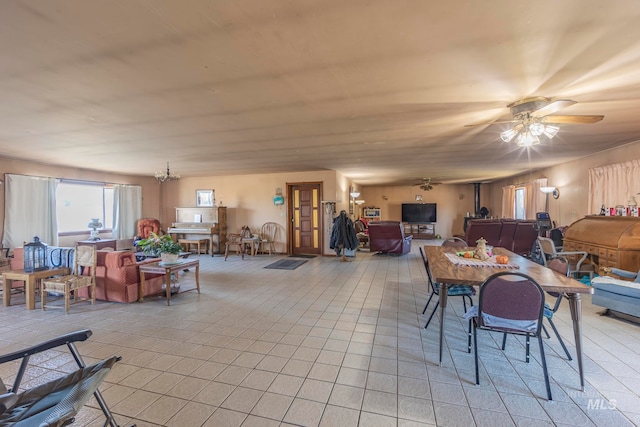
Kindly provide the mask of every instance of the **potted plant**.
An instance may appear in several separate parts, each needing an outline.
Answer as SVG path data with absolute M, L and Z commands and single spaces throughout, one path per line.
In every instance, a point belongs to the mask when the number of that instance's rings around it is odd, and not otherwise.
M 182 246 L 173 240 L 170 235 L 159 236 L 155 233 L 152 232 L 148 238 L 137 241 L 136 246 L 142 249 L 143 252 L 148 256 L 160 256 L 163 262 L 177 262 L 178 258 L 178 254 L 182 251 Z

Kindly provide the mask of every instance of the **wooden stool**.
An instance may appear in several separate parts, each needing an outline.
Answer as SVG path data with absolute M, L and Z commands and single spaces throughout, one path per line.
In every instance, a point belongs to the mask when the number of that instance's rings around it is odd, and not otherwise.
M 178 239 L 178 243 L 183 246 L 186 252 L 191 252 L 191 245 L 197 245 L 197 255 L 201 254 L 201 244 L 205 249 L 205 254 L 208 253 L 209 247 L 209 239 Z

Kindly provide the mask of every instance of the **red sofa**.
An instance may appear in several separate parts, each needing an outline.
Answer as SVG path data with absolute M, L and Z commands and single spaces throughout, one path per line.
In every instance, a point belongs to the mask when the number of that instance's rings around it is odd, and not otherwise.
M 380 221 L 369 223 L 368 229 L 369 237 L 369 247 L 371 252 L 399 254 L 399 255 L 408 254 L 411 250 L 412 235 L 404 236 L 404 229 L 401 223 L 397 221 Z
M 465 234 L 457 236 L 462 238 L 471 246 L 475 246 L 475 242 L 482 237 L 492 246 L 503 247 L 515 253 L 526 256 L 530 255 L 531 250 L 538 234 L 537 223 L 533 220 L 495 219 L 474 219 L 468 221 Z

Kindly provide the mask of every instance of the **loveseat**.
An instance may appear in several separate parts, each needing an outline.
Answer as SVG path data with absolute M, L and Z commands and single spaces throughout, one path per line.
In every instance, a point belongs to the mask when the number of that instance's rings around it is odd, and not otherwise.
M 475 246 L 475 242 L 482 237 L 486 240 L 488 245 L 502 247 L 520 255 L 529 256 L 538 235 L 537 223 L 533 220 L 495 219 L 474 219 L 468 221 L 465 234 L 456 236 L 462 238 L 471 246 Z
M 401 223 L 397 221 L 380 221 L 369 223 L 368 229 L 369 237 L 369 247 L 371 252 L 398 254 L 401 255 L 409 253 L 411 250 L 412 235 L 405 236 L 403 227 Z

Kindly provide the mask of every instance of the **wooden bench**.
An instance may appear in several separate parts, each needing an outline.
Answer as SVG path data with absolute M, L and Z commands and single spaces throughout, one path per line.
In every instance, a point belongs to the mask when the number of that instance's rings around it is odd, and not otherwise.
M 185 251 L 190 252 L 192 245 L 197 245 L 197 254 L 201 254 L 201 248 L 204 247 L 205 252 L 203 253 L 208 253 L 209 249 L 209 239 L 178 239 L 178 243 L 183 246 Z

